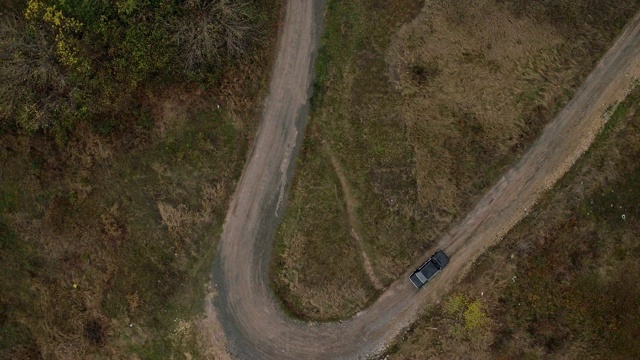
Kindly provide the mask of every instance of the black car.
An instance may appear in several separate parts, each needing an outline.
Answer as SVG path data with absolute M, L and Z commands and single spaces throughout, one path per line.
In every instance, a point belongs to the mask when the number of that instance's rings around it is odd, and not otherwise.
M 411 274 L 409 278 L 410 280 L 416 288 L 420 288 L 430 280 L 448 264 L 449 260 L 448 256 L 441 250 L 436 251 L 429 259 Z

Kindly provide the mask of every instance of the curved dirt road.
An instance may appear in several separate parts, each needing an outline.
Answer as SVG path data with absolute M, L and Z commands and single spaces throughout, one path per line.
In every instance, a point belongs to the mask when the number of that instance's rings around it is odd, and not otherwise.
M 451 264 L 425 289 L 417 292 L 404 277 L 395 282 L 373 305 L 347 321 L 327 324 L 304 323 L 290 319 L 281 311 L 269 288 L 268 265 L 275 226 L 283 210 L 286 183 L 291 172 L 304 126 L 310 86 L 310 75 L 316 47 L 323 2 L 308 0 L 290 0 L 268 97 L 254 148 L 237 188 L 224 227 L 214 271 L 219 295 L 215 302 L 216 311 L 227 338 L 228 352 L 237 358 L 258 359 L 366 358 L 381 351 L 388 342 L 411 322 L 425 303 L 438 300 L 437 294 L 447 290 L 485 248 L 498 240 L 525 215 L 525 209 L 533 206 L 538 197 L 560 177 L 588 147 L 606 120 L 603 115 L 609 106 L 623 99 L 635 77 L 640 75 L 640 17 L 636 16 L 566 107 L 545 129 L 542 135 L 520 161 L 496 183 L 471 212 L 440 241 L 438 246 L 451 255 Z M 416 261 L 416 266 L 426 257 L 428 253 Z

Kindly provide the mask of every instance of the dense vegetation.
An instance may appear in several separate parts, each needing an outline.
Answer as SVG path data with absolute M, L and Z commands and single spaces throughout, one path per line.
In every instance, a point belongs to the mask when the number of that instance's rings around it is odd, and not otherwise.
M 0 126 L 5 129 L 15 127 L 31 132 L 44 131 L 53 134 L 62 142 L 75 124 L 85 120 L 104 133 L 146 117 L 145 94 L 152 88 L 165 84 L 195 83 L 215 87 L 226 67 L 238 61 L 245 61 L 252 48 L 261 41 L 258 30 L 264 21 L 257 9 L 255 2 L 222 0 L 191 0 L 185 1 L 147 0 L 141 1 L 29 0 L 24 9 L 10 10 L 0 18 L 0 70 Z
M 234 185 L 240 175 L 267 82 L 281 9 L 279 0 L 123 1 L 43 0 L 0 0 L 0 241 L 0 359 L 173 359 L 212 358 L 218 346 L 212 343 L 216 329 L 203 315 L 204 304 L 212 295 L 207 288 L 218 237 Z

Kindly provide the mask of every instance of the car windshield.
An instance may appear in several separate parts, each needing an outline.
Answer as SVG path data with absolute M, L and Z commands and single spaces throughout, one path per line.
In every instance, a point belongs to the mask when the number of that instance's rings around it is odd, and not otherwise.
M 420 281 L 420 282 L 424 284 L 425 283 L 426 283 L 428 279 L 426 278 L 425 277 L 421 272 L 417 272 L 416 275 L 416 276 Z

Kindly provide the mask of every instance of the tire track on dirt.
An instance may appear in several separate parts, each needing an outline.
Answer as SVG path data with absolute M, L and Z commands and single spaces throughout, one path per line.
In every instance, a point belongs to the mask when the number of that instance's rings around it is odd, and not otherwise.
M 350 236 L 354 239 L 359 251 L 361 254 L 364 269 L 372 284 L 376 290 L 382 290 L 384 287 L 382 283 L 376 275 L 368 255 L 365 249 L 363 241 L 360 235 L 362 233 L 362 229 L 356 213 L 356 208 L 357 204 L 356 200 L 351 193 L 350 188 L 345 175 L 339 161 L 327 141 L 321 140 L 323 149 L 328 156 L 340 183 L 346 207 L 348 222 L 350 229 Z
M 451 258 L 449 266 L 423 290 L 417 292 L 404 276 L 392 284 L 373 305 L 346 321 L 334 323 L 306 323 L 289 318 L 282 311 L 270 290 L 268 271 L 274 230 L 279 220 L 275 211 L 279 203 L 286 203 L 285 183 L 290 179 L 304 127 L 311 84 L 310 75 L 317 45 L 323 1 L 289 0 L 287 5 L 284 29 L 260 128 L 249 160 L 238 185 L 224 226 L 214 270 L 218 294 L 215 303 L 215 309 L 226 336 L 230 355 L 245 359 L 289 359 L 366 358 L 377 354 L 414 319 L 426 303 L 435 301 L 454 284 L 484 248 L 495 243 L 525 215 L 525 209 L 531 208 L 542 193 L 552 186 L 590 145 L 606 120 L 605 114 L 609 106 L 622 100 L 630 88 L 633 79 L 640 75 L 640 17 L 636 16 L 567 105 L 544 130 L 540 137 L 513 168 L 508 171 L 486 194 L 469 214 L 438 242 Z M 414 264 L 418 265 L 435 249 L 431 249 Z

